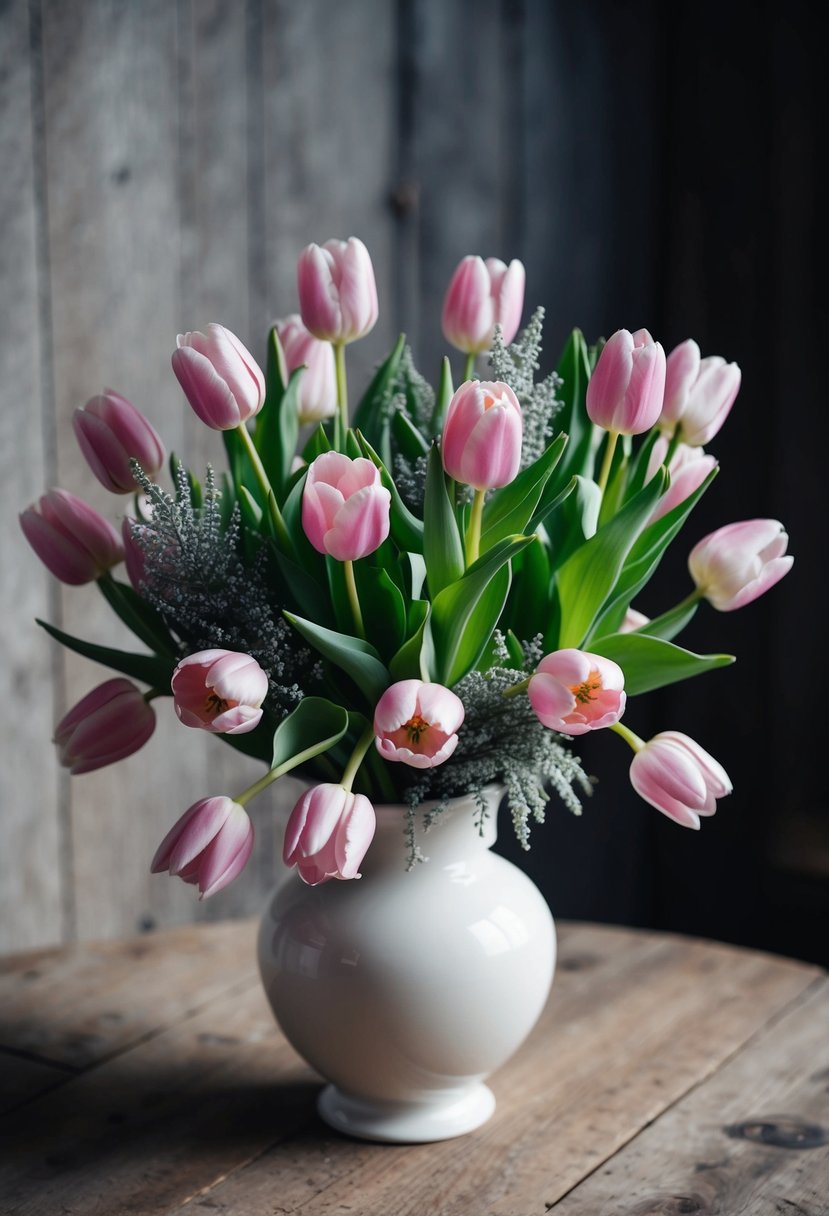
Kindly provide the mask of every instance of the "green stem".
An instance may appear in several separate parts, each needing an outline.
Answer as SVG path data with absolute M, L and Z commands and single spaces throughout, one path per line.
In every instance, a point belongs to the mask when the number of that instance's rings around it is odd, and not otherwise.
M 632 731 L 620 722 L 612 723 L 610 728 L 627 742 L 634 752 L 640 751 L 645 745 L 645 741 L 643 740 Z
M 502 696 L 507 697 L 513 697 L 518 695 L 527 690 L 531 677 L 528 677 L 514 685 L 513 685 L 502 691 Z
M 367 639 L 360 605 L 352 560 L 346 560 L 343 564 L 347 591 L 358 637 L 363 640 Z
M 261 792 L 280 776 L 284 774 L 284 766 L 272 769 L 260 779 L 234 798 L 234 801 L 244 807 L 249 801 Z
M 476 356 L 474 352 L 469 352 L 466 356 L 462 380 L 465 382 L 472 379 L 474 375 Z
M 344 449 L 346 435 L 349 427 L 347 382 L 345 358 L 345 345 L 341 343 L 333 343 L 335 359 L 336 378 L 339 426 L 341 434 L 341 443 Z
M 249 431 L 244 423 L 240 423 L 235 429 L 241 438 L 261 491 L 263 495 L 262 507 L 267 507 L 268 501 L 273 492 L 262 462 Z
M 364 757 L 375 737 L 373 727 L 369 726 L 365 731 L 358 742 L 344 770 L 340 783 L 346 791 L 350 792 L 358 770 Z
M 681 428 L 678 423 L 669 441 L 665 456 L 662 462 L 668 468 L 672 459 L 681 441 Z
M 479 558 L 483 511 L 485 498 L 485 489 L 475 489 L 466 536 L 466 558 L 467 566 L 471 565 Z
M 616 445 L 619 437 L 619 433 L 613 431 L 609 431 L 607 437 L 607 441 L 601 470 L 598 482 L 599 490 L 604 493 L 609 477 Z
M 153 700 L 161 696 L 170 695 L 169 690 L 162 689 L 153 687 L 143 694 L 143 698 L 148 705 Z

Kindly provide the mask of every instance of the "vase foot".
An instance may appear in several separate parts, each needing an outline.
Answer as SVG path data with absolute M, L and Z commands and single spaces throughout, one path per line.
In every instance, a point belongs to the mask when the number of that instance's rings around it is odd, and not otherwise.
M 326 1086 L 319 1096 L 316 1106 L 321 1117 L 334 1130 L 362 1139 L 391 1143 L 423 1143 L 444 1140 L 465 1134 L 479 1127 L 491 1117 L 496 1105 L 493 1093 L 485 1084 L 479 1084 L 446 1096 L 445 1100 L 432 1102 L 372 1101 L 347 1094 L 333 1085 Z

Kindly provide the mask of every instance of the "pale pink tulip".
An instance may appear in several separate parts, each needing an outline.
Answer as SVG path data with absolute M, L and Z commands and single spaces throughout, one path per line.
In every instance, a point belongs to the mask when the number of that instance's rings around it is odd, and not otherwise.
M 443 304 L 442 327 L 444 335 L 450 344 L 469 355 L 490 349 L 496 324 L 500 325 L 505 345 L 513 341 L 519 327 L 524 300 L 525 270 L 521 262 L 514 258 L 508 266 L 498 259 L 469 255 L 459 263 L 450 281 Z
M 574 736 L 612 725 L 620 719 L 625 709 L 624 675 L 621 668 L 610 659 L 572 648 L 566 648 L 547 655 L 540 662 L 529 682 L 528 695 L 534 712 L 544 726 L 562 733 Z
M 120 538 L 115 528 L 91 506 L 70 492 L 59 489 L 52 489 L 35 504 L 23 511 L 19 518 L 24 535 L 40 559 L 57 579 L 71 585 L 80 585 L 94 581 L 122 560 L 124 553 Z
M 268 692 L 268 675 L 249 654 L 219 649 L 210 649 L 191 654 L 178 663 L 171 680 L 175 712 L 183 725 L 212 732 L 236 735 L 246 733 L 254 729 L 262 717 L 262 704 Z
M 741 370 L 735 362 L 727 363 L 720 355 L 700 359 L 698 345 L 692 340 L 687 340 L 672 351 L 668 358 L 665 397 L 659 425 L 670 435 L 678 427 L 683 443 L 696 447 L 705 445 L 719 432 L 731 409 L 741 385 Z
M 76 410 L 73 416 L 73 427 L 79 446 L 95 476 L 111 492 L 121 494 L 134 493 L 138 487 L 130 466 L 130 459 L 135 458 L 149 478 L 154 478 L 164 462 L 165 454 L 161 439 L 147 418 L 124 397 L 108 388 L 103 394 L 91 398 L 84 407 Z
M 627 608 L 622 624 L 619 627 L 619 632 L 632 632 L 641 629 L 650 622 L 650 618 L 632 607 Z
M 454 394 L 448 406 L 441 444 L 444 470 L 457 481 L 480 490 L 505 486 L 515 479 L 520 467 L 523 433 L 523 418 L 520 405 L 512 389 L 504 383 L 469 380 L 462 384 Z
M 74 775 L 92 771 L 118 761 L 141 748 L 154 732 L 156 720 L 154 711 L 138 688 L 127 679 L 121 677 L 108 680 L 91 691 L 68 712 L 56 726 L 53 740 L 58 748 L 60 763 Z
M 622 329 L 615 332 L 603 347 L 587 385 L 586 408 L 592 422 L 605 430 L 630 435 L 646 432 L 655 424 L 661 414 L 665 385 L 666 363 L 664 351 L 660 343 L 652 340 L 647 330 L 639 330 L 634 334 Z
M 289 817 L 284 839 L 283 860 L 287 866 L 296 865 L 301 879 L 309 885 L 316 885 L 332 878 L 343 879 L 360 878 L 358 870 L 372 840 L 376 826 L 375 810 L 367 797 L 349 792 L 341 785 L 325 783 L 314 787 L 302 794 Z
M 233 333 L 220 324 L 209 323 L 206 333 L 195 331 L 177 335 L 177 348 L 172 357 L 173 370 L 193 410 L 204 423 L 212 428 L 222 430 L 234 429 L 260 410 L 265 401 L 265 382 L 263 373 L 250 353 Z
M 362 241 L 351 236 L 347 241 L 329 240 L 322 247 L 312 243 L 303 250 L 298 261 L 297 282 L 302 321 L 308 330 L 318 338 L 337 344 L 347 344 L 365 336 L 375 325 L 378 315 L 378 303 L 374 271 L 369 253 Z
M 704 452 L 701 447 L 693 447 L 680 443 L 677 447 L 668 467 L 671 479 L 669 487 L 657 504 L 650 518 L 651 523 L 662 517 L 676 506 L 683 502 L 701 486 L 710 472 L 718 463 L 715 457 Z M 665 436 L 659 436 L 652 450 L 647 473 L 649 480 L 664 462 L 667 453 L 668 440 Z
M 240 874 L 250 857 L 254 842 L 253 826 L 243 806 L 224 794 L 203 799 L 192 805 L 177 822 L 161 843 L 151 863 L 151 873 L 167 871 L 188 883 L 197 884 L 202 898 L 207 898 L 224 888 Z
M 308 468 L 302 502 L 302 524 L 307 537 L 319 552 L 326 553 L 340 561 L 355 560 L 374 552 L 389 535 L 391 494 L 381 483 L 379 471 L 372 461 L 364 458 L 351 459 L 340 453 L 332 451 L 318 456 Z
M 274 323 L 284 354 L 288 374 L 300 367 L 304 368 L 299 379 L 297 400 L 299 421 L 303 424 L 318 422 L 334 415 L 337 410 L 337 394 L 334 355 L 330 343 L 319 340 L 306 329 L 299 314 L 292 314 Z
M 680 732 L 666 731 L 657 735 L 635 754 L 630 767 L 630 780 L 637 793 L 647 802 L 683 826 L 700 829 L 700 816 L 712 816 L 716 810 L 716 800 L 731 793 L 732 787 L 729 777 L 720 764 L 696 742 Z
M 754 519 L 730 524 L 711 533 L 695 545 L 688 557 L 689 570 L 697 587 L 714 608 L 721 611 L 731 611 L 751 603 L 781 579 L 791 568 L 794 558 L 786 554 L 788 536 L 779 520 Z
M 382 695 L 375 708 L 374 727 L 376 747 L 382 757 L 389 761 L 399 761 L 416 768 L 430 768 L 441 764 L 453 754 L 458 742 L 457 732 L 464 720 L 464 706 L 458 696 L 442 684 L 410 679 L 394 683 Z

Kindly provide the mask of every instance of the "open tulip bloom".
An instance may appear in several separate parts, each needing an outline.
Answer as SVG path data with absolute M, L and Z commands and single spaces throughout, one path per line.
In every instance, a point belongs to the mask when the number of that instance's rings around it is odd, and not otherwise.
M 551 373 L 539 378 L 543 309 L 520 328 L 525 278 L 522 264 L 468 254 L 447 281 L 441 325 L 450 346 L 434 386 L 425 381 L 402 334 L 360 395 L 348 402 L 347 348 L 373 329 L 380 308 L 370 254 L 358 237 L 311 244 L 298 256 L 298 301 L 279 301 L 282 317 L 266 335 L 264 367 L 236 335 L 215 322 L 171 338 L 172 367 L 184 397 L 204 425 L 223 432 L 228 468 L 218 476 L 173 461 L 170 486 L 160 485 L 163 441 L 139 409 L 112 389 L 75 413 L 75 433 L 93 474 L 116 496 L 113 522 L 69 492 L 54 489 L 20 514 L 23 532 L 51 575 L 69 584 L 95 583 L 140 643 L 136 650 L 114 650 L 45 625 L 59 642 L 119 674 L 68 710 L 54 732 L 62 763 L 80 774 L 135 752 L 153 735 L 155 697 L 170 696 L 183 726 L 207 731 L 264 762 L 263 777 L 238 794 L 202 794 L 164 839 L 152 863 L 212 895 L 242 872 L 254 844 L 247 803 L 291 770 L 308 783 L 288 822 L 283 858 L 308 883 L 355 879 L 372 842 L 377 804 L 399 804 L 413 862 L 422 858 L 416 837 L 453 797 L 501 784 L 522 846 L 553 795 L 577 813 L 591 785 L 576 754 L 581 734 L 610 730 L 633 748 L 631 783 L 645 801 L 683 826 L 696 827 L 732 789 L 724 768 L 693 739 L 673 728 L 646 742 L 633 732 L 640 696 L 728 664 L 731 654 L 692 652 L 677 640 L 695 613 L 741 609 L 773 586 L 792 567 L 783 525 L 773 519 L 732 522 L 701 538 L 692 513 L 720 467 L 709 445 L 729 416 L 740 385 L 739 368 L 687 339 L 668 353 L 648 329 L 620 329 L 591 347 L 575 328 Z M 652 602 L 647 583 L 688 523 L 688 580 L 673 603 Z

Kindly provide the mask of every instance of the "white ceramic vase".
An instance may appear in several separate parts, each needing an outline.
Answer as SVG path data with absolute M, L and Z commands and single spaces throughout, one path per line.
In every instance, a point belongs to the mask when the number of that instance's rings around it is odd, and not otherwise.
M 420 842 L 428 859 L 407 872 L 403 806 L 377 806 L 377 831 L 357 881 L 332 881 L 310 888 L 295 875 L 280 883 L 267 901 L 259 932 L 258 955 L 263 984 L 278 1023 L 296 1050 L 329 1082 L 320 1095 L 317 1108 L 328 1125 L 353 1136 L 387 1142 L 433 1142 L 469 1132 L 489 1119 L 496 1099 L 483 1080 L 513 1054 L 533 1027 L 548 997 L 555 964 L 556 934 L 549 908 L 534 883 L 512 863 L 492 852 L 501 789 L 487 790 L 490 813 L 481 836 L 475 823 L 472 798 L 454 799 Z

